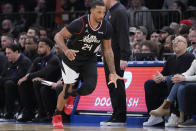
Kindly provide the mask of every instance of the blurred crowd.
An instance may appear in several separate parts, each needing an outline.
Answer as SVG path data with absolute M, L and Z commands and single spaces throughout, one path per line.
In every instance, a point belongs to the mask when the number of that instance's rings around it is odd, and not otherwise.
M 196 2 L 193 0 L 158 0 L 154 2 L 149 0 L 123 0 L 122 3 L 127 7 L 127 11 L 129 15 L 130 31 L 130 42 L 132 49 L 132 55 L 130 60 L 150 60 L 151 56 L 156 55 L 157 59 L 160 60 L 166 59 L 161 55 L 164 54 L 167 58 L 168 53 L 172 53 L 171 40 L 177 35 L 183 35 L 188 39 L 188 34 L 190 27 L 196 23 L 196 15 L 189 16 L 184 18 L 183 20 L 181 19 L 174 18 L 176 14 L 175 14 L 168 18 L 166 15 L 172 15 L 170 14 L 157 12 L 153 13 L 147 11 L 152 9 L 171 10 L 177 10 L 182 13 L 188 10 L 192 10 L 196 9 Z M 58 0 L 54 1 L 36 0 L 27 1 L 23 0 L 4 0 L 0 2 L 1 8 L 0 13 L 1 11 L 0 17 L 1 27 L 0 35 L 7 33 L 11 33 L 13 36 L 16 43 L 19 36 L 20 32 L 26 32 L 30 26 L 35 26 L 38 28 L 44 29 L 47 33 L 47 36 L 52 39 L 57 28 L 59 29 L 70 22 L 72 20 L 84 14 L 88 14 L 92 0 Z M 47 12 L 52 12 L 61 13 L 67 11 L 69 12 L 69 15 L 65 14 L 61 16 L 56 15 L 50 19 L 45 19 L 46 22 L 42 22 L 44 18 L 43 14 Z M 140 54 L 142 49 L 141 45 L 146 46 L 148 45 L 152 47 L 152 54 L 148 54 L 149 58 L 145 58 Z M 36 13 L 31 15 L 33 20 L 29 20 L 26 16 L 20 14 L 30 12 Z M 160 18 L 155 18 L 156 15 L 160 15 Z M 141 44 L 144 40 L 151 40 L 145 42 Z M 53 23 L 50 25 L 46 25 L 46 23 Z M 152 40 L 157 45 L 152 44 Z M 166 17 L 166 19 L 162 19 L 162 18 Z M 159 22 L 157 19 L 161 19 Z M 167 21 L 167 24 L 164 22 Z M 66 22 L 63 20 L 67 20 Z M 78 14 L 76 13 L 81 12 Z M 167 32 L 168 34 L 164 33 Z

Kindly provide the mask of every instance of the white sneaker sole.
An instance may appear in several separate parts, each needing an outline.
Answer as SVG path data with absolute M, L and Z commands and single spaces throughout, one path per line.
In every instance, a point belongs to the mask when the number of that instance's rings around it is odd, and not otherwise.
M 152 123 L 144 124 L 142 125 L 148 127 L 149 126 L 153 126 L 161 123 L 165 121 L 163 119 Z
M 126 126 L 126 123 L 121 123 L 107 122 L 100 122 L 100 126 Z
M 178 125 L 178 127 L 183 128 L 195 128 L 196 126 L 196 125 L 192 125 L 188 126 L 184 125 Z
M 109 122 L 100 122 L 100 126 L 107 126 L 107 123 Z
M 169 124 L 168 126 L 166 122 L 165 127 L 176 127 L 176 124 Z

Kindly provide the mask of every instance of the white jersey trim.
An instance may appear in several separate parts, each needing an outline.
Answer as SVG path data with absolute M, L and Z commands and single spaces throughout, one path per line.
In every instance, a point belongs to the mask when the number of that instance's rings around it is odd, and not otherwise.
M 88 17 L 88 22 L 90 27 L 93 31 L 97 31 L 101 28 L 102 24 L 102 20 L 101 23 L 98 28 L 94 29 L 91 24 L 90 21 L 90 15 L 86 16 Z

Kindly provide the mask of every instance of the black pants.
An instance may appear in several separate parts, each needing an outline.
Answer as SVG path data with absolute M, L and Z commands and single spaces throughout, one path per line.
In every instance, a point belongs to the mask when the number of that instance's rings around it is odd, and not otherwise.
M 196 103 L 195 105 L 196 97 L 196 83 L 194 84 L 185 86 L 187 87 L 183 89 L 184 93 L 184 99 L 186 102 L 185 101 L 185 106 L 183 108 L 185 109 L 183 109 L 186 114 L 192 114 L 196 115 Z
M 4 88 L 2 82 L 0 82 L 0 113 L 4 111 L 5 103 L 5 93 Z
M 123 80 L 117 80 L 117 88 L 115 88 L 113 84 L 108 85 L 109 91 L 110 96 L 113 110 L 112 118 L 113 116 L 114 118 L 122 121 L 126 121 L 126 113 L 127 109 L 126 108 L 126 98 L 125 85 Z M 116 72 L 119 76 L 123 77 L 124 71 L 120 69 L 120 59 L 116 57 L 115 58 L 115 66 Z M 107 65 L 105 61 L 104 63 L 104 64 L 106 79 L 107 84 L 109 81 L 109 73 L 110 73 Z
M 57 100 L 57 95 L 55 90 L 48 86 L 42 85 L 40 82 L 36 81 L 37 82 L 33 82 L 33 85 L 35 93 L 36 99 L 38 106 L 38 112 L 41 118 L 42 117 L 46 117 L 44 116 L 48 115 L 52 116 L 56 108 Z
M 24 114 L 27 115 L 33 115 L 33 113 L 35 110 L 36 104 L 35 95 L 33 87 L 33 83 L 29 80 L 24 82 L 18 87 L 18 88 L 20 99 L 21 104 L 23 111 Z
M 166 83 L 162 82 L 158 84 L 156 84 L 153 80 L 150 80 L 146 81 L 144 85 L 145 91 L 145 96 L 146 104 L 148 112 L 157 108 L 162 104 L 165 98 L 167 98 L 168 94 L 168 85 Z
M 16 110 L 15 105 L 15 100 L 18 98 L 19 94 L 18 96 L 18 91 L 17 86 L 15 82 L 11 80 L 6 80 L 3 85 L 5 92 L 5 105 L 7 113 L 12 113 L 13 115 Z

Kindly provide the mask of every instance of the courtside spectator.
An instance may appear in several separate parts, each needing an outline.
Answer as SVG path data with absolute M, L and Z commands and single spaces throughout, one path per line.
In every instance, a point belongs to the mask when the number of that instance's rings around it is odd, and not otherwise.
M 21 51 L 22 53 L 25 49 L 25 45 L 27 41 L 26 42 L 27 37 L 26 32 L 23 32 L 19 34 L 18 40 L 19 46 L 20 44 Z
M 190 43 L 190 45 L 187 49 L 187 51 L 191 53 L 195 56 L 196 56 L 196 27 L 194 26 L 192 27 L 191 27 L 190 31 L 189 29 L 188 39 Z
M 46 29 L 43 27 L 39 27 L 40 35 L 40 39 L 47 38 L 48 38 L 48 34 Z
M 38 46 L 38 42 L 37 38 L 36 38 L 32 36 L 27 36 L 26 40 L 25 49 L 23 53 L 25 54 L 23 55 L 26 55 L 32 62 L 38 55 L 37 50 Z
M 38 39 L 36 40 L 39 40 L 40 36 L 40 32 L 38 28 L 36 27 L 32 27 L 32 26 L 28 28 L 27 32 L 27 36 L 33 36 Z
M 1 47 L 2 51 L 5 51 L 5 48 L 10 45 L 13 44 L 14 44 L 14 39 L 12 34 L 2 34 L 1 39 Z
M 160 35 L 158 31 L 154 30 L 154 32 L 153 30 L 150 36 L 150 40 L 154 42 L 158 45 L 160 46 L 162 44 L 158 41 L 160 40 Z
M 179 24 L 175 22 L 171 22 L 169 26 L 170 28 L 174 30 L 174 34 L 177 35 L 179 34 Z
M 135 39 L 136 27 L 130 27 L 129 30 L 129 37 L 130 47 L 132 48 L 135 43 L 136 43 Z M 131 49 L 130 48 L 130 50 L 131 50 Z
M 173 45 L 173 49 L 175 53 L 175 55 L 171 56 L 166 62 L 164 67 L 161 73 L 157 71 L 157 74 L 153 75 L 153 80 L 149 80 L 145 82 L 144 86 L 145 90 L 145 96 L 146 104 L 148 112 L 157 108 L 162 104 L 163 100 L 167 97 L 170 90 L 173 85 L 172 81 L 171 80 L 171 76 L 176 75 L 174 74 L 182 73 L 189 69 L 193 60 L 195 59 L 194 55 L 191 54 L 186 51 L 187 46 L 187 42 L 185 38 L 181 36 L 179 36 L 175 38 Z M 165 121 L 162 119 L 164 118 L 151 115 L 148 120 L 148 121 L 143 123 L 143 126 L 151 126 L 159 124 Z M 164 125 L 166 126 L 170 126 L 173 122 L 174 121 L 169 121 L 169 122 Z M 170 116 L 173 117 L 174 117 L 174 115 Z
M 140 45 L 142 41 L 146 40 L 148 33 L 148 31 L 145 26 L 139 26 L 137 27 L 136 28 L 135 37 L 136 43 L 140 43 Z
M 166 38 L 168 37 L 166 36 L 173 35 L 174 35 L 174 30 L 167 26 L 164 26 L 160 31 L 160 42 L 163 44 L 164 43 Z

